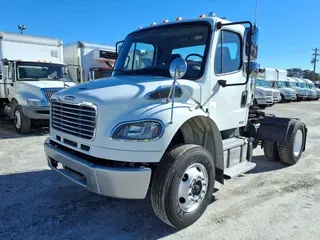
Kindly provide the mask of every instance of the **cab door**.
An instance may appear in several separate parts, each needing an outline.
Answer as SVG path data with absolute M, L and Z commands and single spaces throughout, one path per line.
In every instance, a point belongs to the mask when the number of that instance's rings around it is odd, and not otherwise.
M 246 81 L 243 72 L 243 39 L 245 28 L 239 24 L 231 27 L 223 27 L 215 32 L 216 37 L 213 44 L 213 71 L 212 75 L 211 86 L 215 107 L 210 112 L 211 116 L 217 124 L 220 130 L 223 130 L 240 127 L 246 125 L 246 121 L 248 113 L 248 108 L 247 104 L 250 100 L 251 97 L 250 84 L 245 85 L 231 86 L 223 87 L 220 82 L 224 82 L 228 84 L 240 84 Z
M 15 66 L 15 62 L 9 62 L 8 68 L 7 69 L 8 73 L 5 79 L 5 89 L 6 95 L 9 101 L 11 101 L 14 97 L 16 93 L 16 81 Z

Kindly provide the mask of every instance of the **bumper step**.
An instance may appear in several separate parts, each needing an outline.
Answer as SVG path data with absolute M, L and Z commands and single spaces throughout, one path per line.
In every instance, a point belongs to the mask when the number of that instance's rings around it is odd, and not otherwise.
M 225 170 L 224 174 L 227 179 L 233 178 L 238 176 L 251 170 L 256 166 L 256 163 L 245 161 L 240 163 Z

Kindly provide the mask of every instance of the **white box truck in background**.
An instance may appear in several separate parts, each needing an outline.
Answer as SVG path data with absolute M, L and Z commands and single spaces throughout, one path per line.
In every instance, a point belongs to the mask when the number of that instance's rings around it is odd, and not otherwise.
M 287 78 L 287 71 L 285 70 L 277 70 L 277 78 L 275 82 L 274 80 L 273 87 L 277 89 L 281 92 L 282 103 L 283 102 L 290 102 L 296 100 L 297 100 L 297 94 L 295 90 L 291 88 L 289 82 Z
M 83 42 L 84 41 L 78 41 L 64 46 L 63 51 L 64 57 L 64 61 L 68 66 L 72 77 L 75 83 L 81 83 L 99 78 L 110 77 L 112 73 L 113 68 L 116 58 L 116 54 L 115 47 L 111 46 L 101 45 Z
M 29 132 L 31 125 L 33 119 L 49 120 L 50 112 L 49 106 L 51 95 L 64 88 L 74 84 L 68 71 L 67 67 L 63 62 L 63 50 L 62 41 L 58 39 L 38 37 L 19 34 L 0 32 L 0 108 L 5 114 L 14 119 L 16 130 L 23 134 Z
M 281 98 L 280 91 L 279 91 L 276 89 L 272 88 L 272 81 L 276 80 L 277 78 L 277 73 L 276 69 L 269 68 L 265 68 L 265 72 L 262 74 L 262 78 L 264 82 L 265 87 L 270 91 L 272 91 L 273 101 L 275 103 L 277 103 L 281 101 Z

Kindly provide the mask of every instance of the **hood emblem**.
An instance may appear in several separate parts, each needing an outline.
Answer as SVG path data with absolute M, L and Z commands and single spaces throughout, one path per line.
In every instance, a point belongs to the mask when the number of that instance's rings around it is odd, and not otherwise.
M 76 99 L 76 97 L 72 96 L 67 96 L 66 95 L 65 100 L 71 100 L 71 101 Z

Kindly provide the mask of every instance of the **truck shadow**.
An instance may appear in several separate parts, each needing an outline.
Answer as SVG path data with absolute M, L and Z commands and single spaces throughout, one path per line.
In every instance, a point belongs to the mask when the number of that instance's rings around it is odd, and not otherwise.
M 290 166 L 284 164 L 280 162 L 276 162 L 268 161 L 263 154 L 259 156 L 254 156 L 252 160 L 252 162 L 256 163 L 257 164 L 255 168 L 251 170 L 248 174 L 254 174 L 266 172 L 282 169 Z
M 40 136 L 48 134 L 49 130 L 49 128 L 48 126 L 35 124 L 33 125 L 31 130 L 30 133 L 24 135 L 17 133 L 15 129 L 13 120 L 10 119 L 6 117 L 0 117 L 0 139 L 7 139 L 22 138 L 36 136 Z
M 77 186 L 53 172 L 45 169 L 44 171 L 32 172 L 4 175 L 0 176 L 0 219 L 5 219 L 0 226 L 0 239 L 31 239 L 35 236 L 39 236 L 43 239 L 102 239 L 106 238 L 111 239 L 156 239 L 170 235 L 178 231 L 178 230 L 168 226 L 157 218 L 153 212 L 151 204 L 150 197 L 148 197 L 144 200 L 126 200 L 103 197 L 89 192 Z

